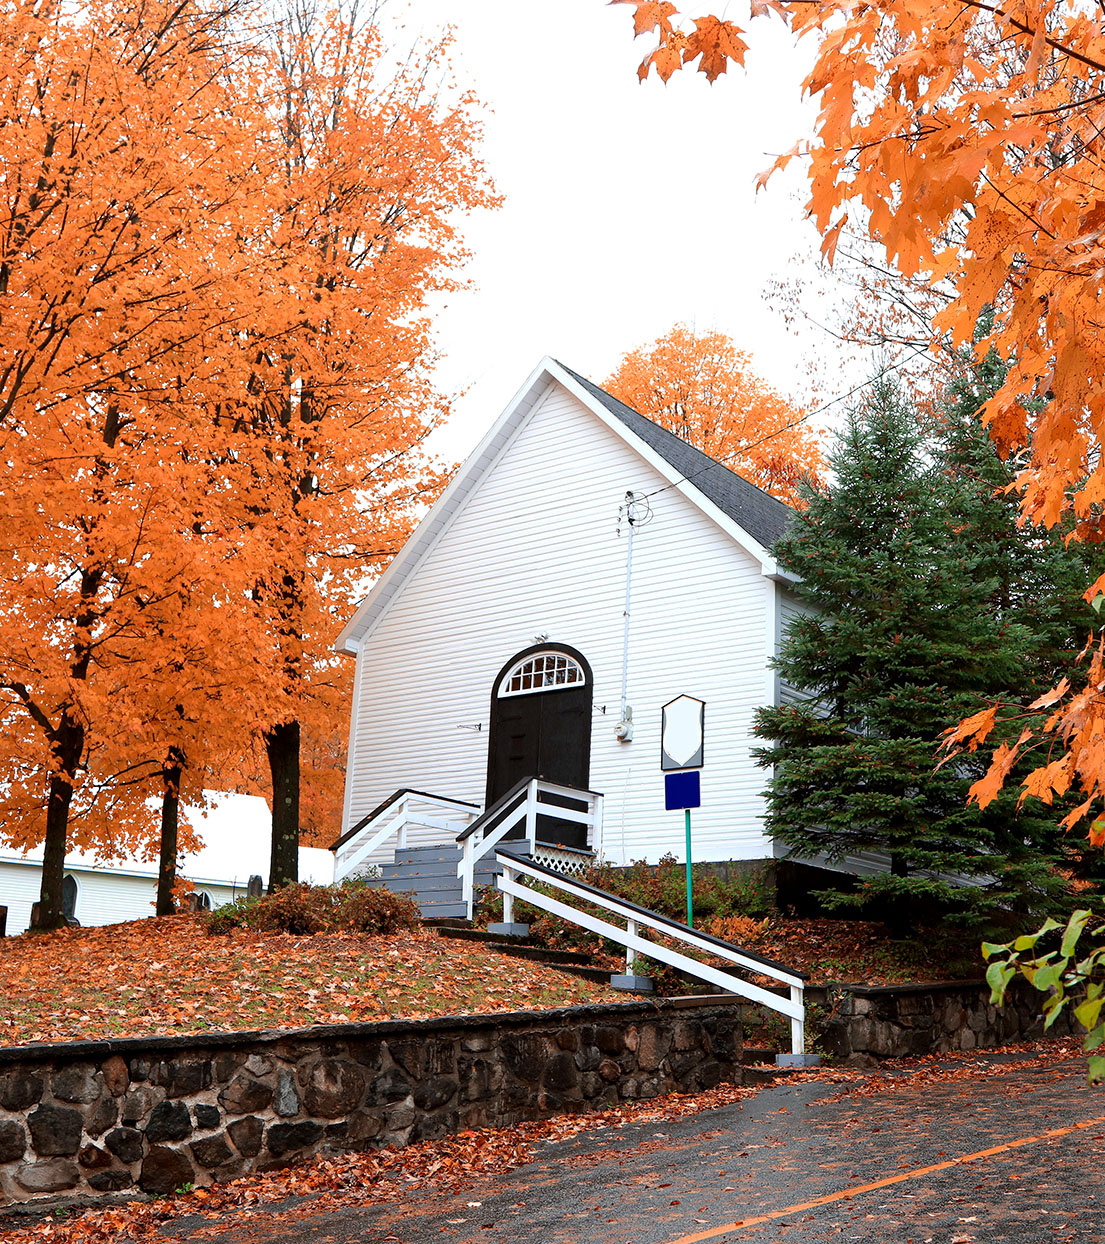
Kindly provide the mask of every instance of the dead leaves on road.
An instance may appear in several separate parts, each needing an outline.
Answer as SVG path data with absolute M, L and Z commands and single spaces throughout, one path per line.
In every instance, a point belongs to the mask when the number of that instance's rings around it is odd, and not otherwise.
M 302 1166 L 255 1176 L 176 1197 L 87 1213 L 72 1221 L 48 1222 L 3 1236 L 5 1244 L 140 1244 L 156 1240 L 173 1241 L 172 1221 L 189 1216 L 188 1240 L 220 1240 L 234 1221 L 245 1223 L 254 1215 L 291 1220 L 341 1209 L 395 1201 L 426 1188 L 450 1197 L 485 1178 L 502 1175 L 531 1161 L 539 1143 L 564 1141 L 584 1131 L 668 1120 L 732 1104 L 756 1090 L 725 1085 L 696 1095 L 675 1095 L 583 1115 L 567 1115 L 506 1128 L 464 1132 L 437 1141 L 316 1160 Z M 309 1198 L 295 1207 L 275 1212 L 267 1207 L 298 1197 Z M 211 1219 L 209 1226 L 194 1226 L 196 1214 Z

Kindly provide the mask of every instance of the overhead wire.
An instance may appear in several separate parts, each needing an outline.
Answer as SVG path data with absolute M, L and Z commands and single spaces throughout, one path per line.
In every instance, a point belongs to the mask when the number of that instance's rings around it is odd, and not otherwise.
M 881 369 L 878 376 L 871 377 L 857 384 L 846 392 L 835 397 L 756 440 L 742 445 L 722 457 L 713 459 L 708 465 L 695 472 L 681 477 L 646 494 L 635 494 L 635 500 L 647 502 L 651 498 L 687 482 L 691 482 L 717 465 L 725 463 L 728 459 L 751 450 L 805 422 L 835 405 L 847 399 L 874 382 L 881 376 L 902 367 L 918 354 L 925 353 L 925 347 L 915 347 L 912 354 Z

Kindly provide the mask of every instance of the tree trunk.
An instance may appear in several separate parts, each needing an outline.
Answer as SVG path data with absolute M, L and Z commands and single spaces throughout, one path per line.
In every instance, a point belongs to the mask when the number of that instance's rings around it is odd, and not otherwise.
M 269 893 L 298 880 L 300 747 L 300 724 L 296 721 L 278 723 L 264 734 L 271 777 L 272 793 L 272 837 L 269 884 Z
M 908 939 L 915 931 L 914 926 L 912 904 L 903 898 L 893 900 L 884 922 L 891 937 L 896 940 Z M 909 875 L 909 862 L 901 853 L 892 852 L 890 859 L 890 874 L 896 877 L 905 877 Z
M 85 727 L 70 702 L 63 706 L 57 729 L 48 731 L 55 768 L 50 779 L 40 898 L 32 917 L 32 928 L 48 930 L 64 927 L 63 899 L 64 865 L 67 850 L 68 820 L 76 773 L 84 755 Z M 97 619 L 95 603 L 103 578 L 102 568 L 86 567 L 80 574 L 80 607 L 73 620 L 75 635 L 70 675 L 74 680 L 87 681 L 92 652 L 88 637 Z M 113 449 L 119 432 L 119 410 L 113 402 L 106 411 L 103 439 L 109 449 Z M 103 497 L 103 478 L 109 469 L 105 459 L 99 458 L 95 470 L 98 482 L 94 494 L 98 501 Z M 39 712 L 38 718 L 43 721 L 47 714 Z
M 155 913 L 159 916 L 174 914 L 176 909 L 173 894 L 176 878 L 176 864 L 178 837 L 179 797 L 180 782 L 183 765 L 183 754 L 174 747 L 169 750 L 168 760 L 162 771 L 164 786 L 161 816 L 161 826 L 159 850 L 159 870 Z
M 32 928 L 50 930 L 64 927 L 63 894 L 64 869 L 68 843 L 68 820 L 73 791 L 73 778 L 82 755 L 84 744 L 84 728 L 65 711 L 54 739 L 54 758 L 58 768 L 50 778 L 43 862 L 39 901 L 37 905 L 37 920 L 32 915 Z
M 40 894 L 37 910 L 37 920 L 32 927 L 42 930 L 50 930 L 64 927 L 66 922 L 63 911 L 63 887 L 69 811 L 73 790 L 72 784 L 60 775 L 53 775 L 50 781 Z

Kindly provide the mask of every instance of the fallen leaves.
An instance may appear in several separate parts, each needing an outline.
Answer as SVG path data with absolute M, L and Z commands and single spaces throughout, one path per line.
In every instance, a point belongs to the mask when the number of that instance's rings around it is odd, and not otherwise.
M 173 1238 L 168 1228 L 175 1219 L 189 1218 L 188 1240 L 219 1240 L 226 1234 L 226 1217 L 264 1213 L 266 1221 L 321 1214 L 343 1208 L 395 1201 L 427 1188 L 445 1197 L 457 1195 L 484 1178 L 502 1175 L 533 1160 L 538 1144 L 563 1142 L 582 1132 L 676 1118 L 733 1104 L 756 1090 L 725 1085 L 694 1095 L 679 1095 L 627 1104 L 592 1114 L 561 1116 L 504 1128 L 462 1132 L 438 1141 L 319 1159 L 301 1166 L 246 1178 L 204 1190 L 202 1200 L 194 1193 L 86 1213 L 70 1221 L 50 1221 L 4 1235 L 5 1244 L 115 1244 Z M 271 1206 L 299 1197 L 310 1198 L 302 1205 L 274 1211 Z M 207 1219 L 210 1225 L 196 1227 L 195 1218 Z M 480 1201 L 471 1200 L 468 1208 L 480 1208 Z
M 839 1067 L 796 1072 L 822 1081 L 853 1082 L 853 1087 L 846 1091 L 851 1095 L 868 1096 L 902 1092 L 913 1092 L 922 1087 L 972 1082 L 982 1079 L 1024 1078 L 1026 1073 L 1052 1071 L 1058 1076 L 1068 1072 L 1071 1063 L 1085 1058 L 1079 1037 L 1048 1038 L 980 1051 L 956 1051 L 905 1059 L 887 1060 L 872 1071 L 857 1068 Z M 1017 1086 L 1002 1085 L 1002 1091 L 1007 1096 L 1017 1094 Z M 1020 1091 L 1031 1091 L 1031 1085 L 1025 1080 Z M 823 1099 L 829 1103 L 841 1099 L 842 1095 Z
M 854 982 L 876 985 L 973 977 L 980 978 L 986 968 L 977 945 L 947 938 L 920 936 L 907 942 L 891 940 L 885 926 L 879 922 L 825 918 L 793 918 L 776 914 L 756 923 L 745 917 L 721 918 L 709 924 L 707 931 L 809 975 L 811 984 Z
M 549 1008 L 614 999 L 607 987 L 573 977 L 536 962 L 503 956 L 479 943 L 441 939 L 428 931 L 385 937 L 339 934 L 302 937 L 236 931 L 227 937 L 208 937 L 197 917 L 184 915 L 0 940 L 0 991 L 6 1002 L 0 1017 L 0 1045 L 226 1030 L 232 1031 Z

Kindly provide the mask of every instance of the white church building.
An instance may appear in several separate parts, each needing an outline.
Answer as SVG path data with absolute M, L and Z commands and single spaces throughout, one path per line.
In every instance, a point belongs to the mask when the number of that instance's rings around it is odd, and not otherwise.
M 341 840 L 336 844 L 338 876 L 390 861 L 396 846 L 450 841 L 529 778 L 555 785 L 544 804 L 577 809 L 573 822 L 539 816 L 537 838 L 620 864 L 685 853 L 685 814 L 666 810 L 661 755 L 661 709 L 682 695 L 705 704 L 700 806 L 693 811 L 692 857 L 700 861 L 771 859 L 774 845 L 763 829 L 765 772 L 753 759 L 755 710 L 789 696 L 769 664 L 798 605 L 770 551 L 792 516 L 790 508 L 558 362 L 545 358 L 488 432 L 345 626 L 337 646 L 356 660 Z

